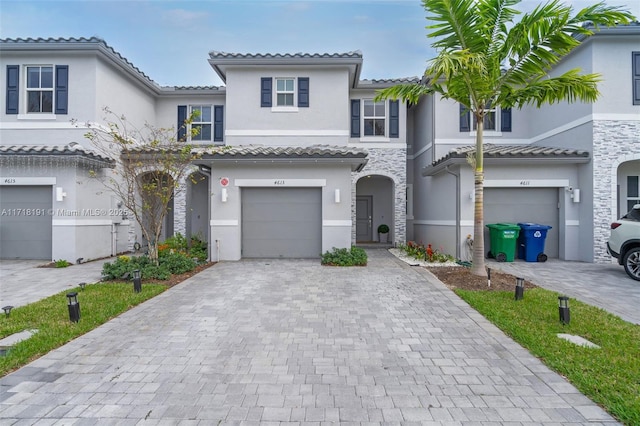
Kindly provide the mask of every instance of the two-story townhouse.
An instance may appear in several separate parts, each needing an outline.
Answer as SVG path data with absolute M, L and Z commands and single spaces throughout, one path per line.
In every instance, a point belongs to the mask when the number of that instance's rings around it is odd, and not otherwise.
M 384 223 L 391 228 L 390 241 L 402 242 L 405 238 L 407 111 L 405 104 L 393 101 L 373 102 L 376 89 L 394 84 L 400 80 L 359 81 L 363 55 L 359 51 L 340 54 L 230 54 L 211 51 L 208 61 L 225 83 L 225 87 L 160 87 L 100 39 L 22 39 L 1 41 L 4 105 L 0 130 L 1 142 L 2 208 L 10 213 L 2 218 L 2 258 L 89 259 L 111 255 L 145 242 L 136 226 L 117 214 L 121 203 L 89 175 L 94 172 L 111 174 L 112 160 L 95 152 L 83 135 L 86 129 L 70 121 L 104 123 L 103 107 L 108 107 L 135 125 L 180 126 L 193 111 L 200 113 L 193 124 L 202 130 L 191 142 L 207 151 L 194 166 L 192 178 L 180 182 L 164 226 L 164 237 L 178 232 L 208 239 L 212 260 L 248 257 L 315 257 L 333 247 L 348 247 L 357 241 L 377 241 L 376 227 Z M 34 205 L 46 214 L 10 216 L 13 207 Z M 68 102 L 64 113 L 47 105 Z M 66 80 L 48 78 L 49 72 L 60 72 Z M 45 107 L 31 107 L 36 96 Z
M 602 74 L 601 97 L 593 104 L 565 102 L 540 108 L 529 106 L 520 109 L 494 111 L 485 122 L 485 173 L 484 212 L 485 224 L 531 222 L 553 226 L 547 234 L 545 252 L 550 257 L 591 262 L 611 260 L 606 253 L 606 240 L 609 234 L 609 223 L 639 200 L 640 150 L 640 63 L 640 25 L 632 25 L 599 30 L 595 35 L 586 39 L 552 71 L 555 75 L 574 68 Z M 473 233 L 473 170 L 467 160 L 468 154 L 474 152 L 475 138 L 474 123 L 458 103 L 427 96 L 415 108 L 414 148 L 408 154 L 417 176 L 413 180 L 413 239 L 442 244 L 445 250 L 463 257 L 469 256 L 467 236 Z M 485 244 L 488 251 L 489 239 L 485 231 Z

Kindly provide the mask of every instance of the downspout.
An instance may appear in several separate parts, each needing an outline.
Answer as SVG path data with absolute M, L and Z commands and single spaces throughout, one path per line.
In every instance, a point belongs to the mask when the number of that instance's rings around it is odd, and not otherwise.
M 461 191 L 460 186 L 460 175 L 459 171 L 454 173 L 450 170 L 450 166 L 448 164 L 446 167 L 446 172 L 452 175 L 456 178 L 456 223 L 455 227 L 456 241 L 456 259 L 461 259 L 460 252 L 460 226 L 461 216 L 460 195 Z

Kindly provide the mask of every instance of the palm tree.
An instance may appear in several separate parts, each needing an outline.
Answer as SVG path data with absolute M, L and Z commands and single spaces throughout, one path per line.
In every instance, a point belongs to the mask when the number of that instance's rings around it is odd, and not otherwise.
M 594 74 L 580 74 L 580 70 L 574 69 L 558 76 L 549 76 L 553 66 L 580 44 L 578 37 L 589 36 L 601 26 L 611 26 L 630 23 L 634 18 L 628 11 L 600 3 L 584 8 L 573 15 L 572 7 L 558 0 L 552 0 L 521 16 L 518 22 L 514 18 L 521 13 L 514 8 L 521 0 L 421 0 L 428 14 L 427 19 L 435 23 L 426 28 L 432 31 L 427 36 L 436 40 L 431 44 L 438 52 L 436 57 L 429 62 L 423 83 L 401 84 L 379 91 L 377 99 L 402 99 L 410 103 L 417 103 L 422 96 L 437 93 L 443 98 L 457 101 L 470 111 L 476 124 L 476 148 L 472 163 L 475 169 L 474 242 L 471 272 L 477 275 L 486 276 L 484 260 L 483 213 L 483 137 L 484 119 L 490 109 L 520 107 L 529 104 L 540 105 L 566 101 L 594 102 L 599 94 L 597 86 L 601 76 Z

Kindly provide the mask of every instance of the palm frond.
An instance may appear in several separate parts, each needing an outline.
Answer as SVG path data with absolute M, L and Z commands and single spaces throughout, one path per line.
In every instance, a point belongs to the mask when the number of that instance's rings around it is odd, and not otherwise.
M 499 103 L 504 107 L 516 107 L 520 108 L 527 104 L 534 104 L 538 108 L 544 104 L 552 104 L 564 101 L 571 103 L 578 101 L 591 103 L 598 99 L 599 93 L 596 85 L 602 80 L 599 74 L 580 74 L 580 69 L 574 69 L 556 77 L 540 79 L 536 81 L 530 81 L 527 85 L 513 89 L 509 92 L 502 95 Z
M 390 99 L 394 100 L 401 99 L 415 105 L 422 96 L 432 93 L 433 89 L 425 84 L 415 83 L 410 84 L 401 84 L 397 85 L 377 91 L 374 101 L 379 101 L 385 99 Z
M 438 49 L 467 50 L 478 51 L 478 43 L 482 41 L 477 35 L 475 29 L 478 28 L 478 15 L 475 10 L 476 6 L 476 0 L 422 0 L 423 5 L 428 14 L 427 19 L 436 23 L 426 27 L 432 31 L 426 36 L 438 39 L 432 43 L 432 47 Z

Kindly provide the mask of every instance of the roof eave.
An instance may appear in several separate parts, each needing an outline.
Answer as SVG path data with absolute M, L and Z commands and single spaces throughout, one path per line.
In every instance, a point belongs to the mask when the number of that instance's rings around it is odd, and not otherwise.
M 364 157 L 320 157 L 316 158 L 310 157 L 298 157 L 292 156 L 284 157 L 254 157 L 250 156 L 244 157 L 230 157 L 211 155 L 205 155 L 194 161 L 195 164 L 204 165 L 209 165 L 214 163 L 231 164 L 256 164 L 265 165 L 272 164 L 276 165 L 295 164 L 310 164 L 325 165 L 346 164 L 350 165 L 352 171 L 356 172 L 362 170 L 368 162 L 368 158 Z
M 484 156 L 484 164 L 491 165 L 512 165 L 535 164 L 583 164 L 590 162 L 590 157 L 584 156 L 528 157 L 488 157 Z M 421 172 L 422 177 L 434 176 L 446 170 L 446 168 L 451 166 L 468 164 L 466 157 L 455 156 L 442 161 L 434 165 L 429 165 L 424 167 Z

